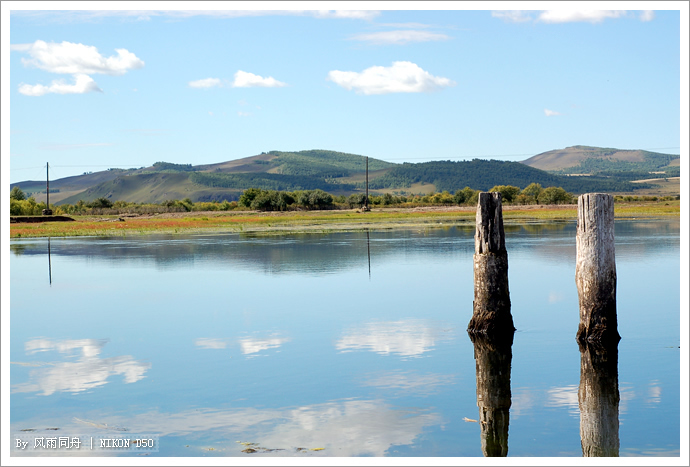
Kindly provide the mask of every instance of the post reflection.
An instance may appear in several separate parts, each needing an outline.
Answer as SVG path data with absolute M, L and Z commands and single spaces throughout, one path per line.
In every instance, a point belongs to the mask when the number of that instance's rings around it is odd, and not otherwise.
M 618 343 L 606 346 L 588 344 L 579 344 L 581 356 L 581 371 L 578 398 L 580 413 L 580 433 L 583 457 L 619 457 L 619 403 L 620 399 L 618 383 Z
M 477 405 L 479 409 L 479 420 L 481 431 L 481 444 L 483 455 L 487 457 L 506 457 L 508 452 L 509 411 L 511 404 L 511 389 L 510 382 L 512 357 L 513 331 L 496 336 L 487 336 L 479 334 L 469 333 L 471 339 L 474 345 L 474 356 L 476 363 L 477 395 Z
M 53 286 L 52 285 L 52 278 L 51 259 L 51 252 L 50 241 L 50 237 L 48 237 L 48 256 L 49 276 L 49 285 Z

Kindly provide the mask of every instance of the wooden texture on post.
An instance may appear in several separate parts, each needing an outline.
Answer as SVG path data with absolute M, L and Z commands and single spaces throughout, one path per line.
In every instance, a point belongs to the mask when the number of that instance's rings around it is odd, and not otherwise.
M 477 405 L 479 409 L 480 434 L 482 451 L 485 457 L 506 457 L 508 452 L 509 412 L 511 405 L 511 370 L 513 334 L 496 338 L 470 333 L 470 338 L 474 345 L 474 356 L 476 364 L 476 383 Z
M 581 363 L 580 382 L 578 392 L 578 398 L 580 413 L 580 432 L 583 457 L 618 457 L 620 445 L 619 438 L 619 407 L 620 397 L 618 379 L 618 356 L 617 343 L 606 346 L 600 346 L 587 343 L 580 343 Z
M 474 292 L 473 315 L 468 327 L 468 331 L 474 333 L 493 334 L 514 331 L 508 283 L 508 262 L 503 224 L 501 197 L 500 193 L 484 193 L 479 193 L 476 220 L 474 267 Z
M 576 245 L 576 281 L 579 297 L 580 321 L 576 338 L 581 342 L 617 342 L 620 338 L 617 329 L 616 296 L 616 277 L 614 230 L 614 203 L 612 195 L 599 193 L 591 193 L 579 195 Z

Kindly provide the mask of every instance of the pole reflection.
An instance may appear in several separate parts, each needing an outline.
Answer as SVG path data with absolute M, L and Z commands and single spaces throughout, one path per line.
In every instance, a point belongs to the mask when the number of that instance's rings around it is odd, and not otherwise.
M 53 286 L 52 285 L 52 277 L 51 258 L 51 252 L 50 241 L 50 237 L 48 237 L 48 255 L 49 275 L 49 285 Z
M 477 395 L 477 405 L 479 409 L 479 420 L 481 431 L 481 444 L 483 455 L 487 457 L 506 457 L 508 452 L 509 411 L 511 404 L 511 388 L 510 383 L 512 355 L 513 331 L 495 336 L 487 336 L 479 334 L 468 333 L 474 345 L 474 356 L 476 363 Z
M 583 457 L 619 457 L 619 403 L 620 399 L 618 383 L 618 342 L 607 346 L 595 345 L 588 343 L 579 345 L 581 356 L 581 370 L 578 397 L 580 412 L 580 433 Z

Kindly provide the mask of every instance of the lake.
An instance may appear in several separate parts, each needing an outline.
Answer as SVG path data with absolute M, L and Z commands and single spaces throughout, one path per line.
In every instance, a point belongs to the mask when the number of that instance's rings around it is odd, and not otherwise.
M 425 229 L 317 234 L 269 235 L 216 234 L 11 240 L 10 248 L 10 359 L 12 455 L 269 457 L 392 456 L 480 457 L 494 455 L 542 457 L 582 457 L 584 448 L 619 456 L 680 456 L 680 221 L 672 220 L 616 220 L 617 302 L 620 343 L 602 354 L 580 349 L 575 338 L 580 316 L 575 278 L 575 221 L 506 225 L 510 291 L 516 333 L 511 343 L 473 343 L 465 330 L 472 315 L 474 227 L 452 226 Z M 488 385 L 477 388 L 477 373 L 490 376 Z

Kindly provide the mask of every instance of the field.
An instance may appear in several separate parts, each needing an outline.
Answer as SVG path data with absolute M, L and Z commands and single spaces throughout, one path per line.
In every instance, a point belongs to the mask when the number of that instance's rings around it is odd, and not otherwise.
M 10 238 L 84 236 L 119 236 L 161 233 L 228 232 L 281 233 L 299 231 L 322 232 L 352 230 L 406 228 L 433 228 L 454 225 L 474 225 L 477 208 L 471 207 L 448 206 L 443 207 L 395 208 L 375 209 L 370 212 L 361 212 L 354 210 L 271 212 L 230 211 L 171 213 L 148 216 L 73 216 L 75 222 L 16 223 L 10 225 Z M 577 215 L 577 205 L 543 206 L 531 205 L 527 206 L 503 206 L 503 214 L 505 223 L 551 220 L 575 220 Z M 617 203 L 615 209 L 616 218 L 630 218 L 680 216 L 680 201 L 661 201 L 659 202 Z

